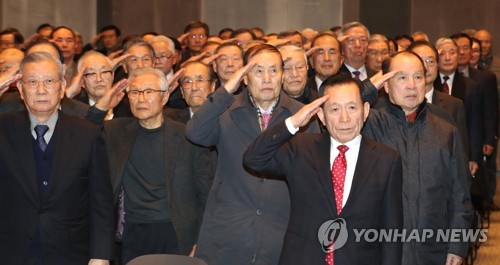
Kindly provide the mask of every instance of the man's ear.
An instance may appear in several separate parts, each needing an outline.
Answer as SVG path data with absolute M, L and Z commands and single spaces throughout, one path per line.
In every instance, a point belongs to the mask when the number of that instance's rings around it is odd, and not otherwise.
M 246 74 L 243 78 L 243 81 L 246 86 L 248 86 L 248 79 Z
M 25 100 L 24 99 L 23 90 L 22 84 L 22 80 L 21 79 L 17 81 L 17 88 L 19 91 L 19 92 L 21 99 Z
M 210 93 L 213 93 L 215 91 L 216 87 L 214 86 L 216 86 L 216 82 L 214 81 L 212 81 L 210 89 Z
M 370 104 L 368 102 L 364 102 L 363 106 L 364 110 L 364 114 L 363 121 L 365 122 L 369 114 L 370 110 Z
M 319 110 L 317 114 L 318 117 L 323 125 L 326 126 L 325 121 L 324 113 L 323 108 L 319 108 Z
M 388 81 L 385 81 L 383 84 L 384 89 L 387 94 L 389 94 L 388 85 Z
M 162 98 L 162 106 L 165 106 L 166 102 L 167 103 L 171 92 L 173 92 L 173 89 L 172 91 L 168 90 L 166 91 L 168 92 L 165 92 Z

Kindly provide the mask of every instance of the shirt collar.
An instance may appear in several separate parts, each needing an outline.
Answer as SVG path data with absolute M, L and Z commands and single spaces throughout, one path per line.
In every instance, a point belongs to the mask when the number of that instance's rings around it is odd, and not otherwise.
M 427 100 L 427 102 L 432 104 L 433 96 L 434 89 L 433 87 L 430 91 L 425 94 L 425 96 Z

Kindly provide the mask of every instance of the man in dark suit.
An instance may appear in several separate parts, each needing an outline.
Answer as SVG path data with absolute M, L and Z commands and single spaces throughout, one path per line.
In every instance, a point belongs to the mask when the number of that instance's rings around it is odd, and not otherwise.
M 448 38 L 439 38 L 435 46 L 438 51 L 439 57 L 438 64 L 439 74 L 434 83 L 434 89 L 445 93 L 455 97 L 463 101 L 465 110 L 468 133 L 469 145 L 469 160 L 479 164 L 482 160 L 483 156 L 482 147 L 483 119 L 481 117 L 481 109 L 478 107 L 480 103 L 480 88 L 476 82 L 470 79 L 465 77 L 457 71 L 458 63 L 458 48 L 455 42 Z M 477 169 L 477 165 L 474 167 Z
M 495 149 L 497 145 L 498 125 L 498 103 L 497 80 L 495 74 L 487 70 L 480 70 L 469 66 L 471 56 L 472 44 L 471 38 L 467 34 L 460 33 L 450 36 L 457 43 L 458 49 L 458 71 L 467 77 L 477 82 L 480 88 L 479 93 L 480 111 L 483 126 L 482 130 L 483 134 L 481 140 L 483 149 L 484 161 L 483 165 L 486 173 L 488 182 L 485 186 L 484 194 L 491 209 L 496 210 L 500 209 L 493 201 L 496 190 L 496 154 Z
M 310 58 L 310 62 L 311 66 L 315 71 L 315 75 L 309 78 L 307 82 L 307 87 L 317 93 L 322 83 L 325 79 L 338 73 L 340 68 L 343 63 L 343 59 L 341 51 L 341 46 L 339 41 L 332 35 L 327 33 L 323 33 L 316 36 L 312 41 L 311 48 L 316 48 L 316 51 L 313 52 Z
M 205 152 L 200 152 L 200 148 L 189 143 L 184 136 L 184 126 L 166 117 L 162 110 L 170 94 L 165 76 L 160 70 L 147 67 L 135 70 L 129 75 L 130 85 L 128 92 L 131 108 L 134 118 L 121 118 L 110 120 L 104 124 L 104 133 L 107 155 L 110 162 L 111 179 L 114 195 L 114 201 L 119 209 L 119 216 L 117 237 L 122 243 L 122 265 L 136 257 L 147 254 L 189 254 L 196 242 L 211 181 L 210 159 Z
M 347 75 L 340 75 L 326 79 L 323 83 L 327 97 L 323 97 L 304 107 L 291 117 L 261 134 L 249 147 L 244 156 L 244 164 L 259 173 L 276 175 L 287 182 L 291 198 L 291 215 L 279 264 L 325 264 L 325 253 L 327 264 L 334 260 L 335 264 L 401 264 L 401 243 L 379 242 L 374 243 L 356 242 L 354 229 L 372 228 L 383 229 L 401 229 L 403 224 L 402 205 L 402 174 L 401 161 L 397 152 L 381 144 L 359 135 L 370 109 L 369 103 L 363 103 L 361 97 L 361 83 Z M 348 236 L 346 243 L 339 248 L 334 245 L 333 255 L 329 252 L 323 253 L 322 244 L 318 244 L 318 231 L 325 222 L 336 218 L 343 218 L 347 226 Z M 299 127 L 306 124 L 317 113 L 329 132 L 321 134 L 304 134 L 293 136 Z M 344 154 L 346 164 L 344 179 L 339 179 L 340 171 L 335 161 Z M 343 154 L 336 149 L 345 146 L 349 149 Z M 340 242 L 344 238 L 340 236 L 334 240 Z
M 22 62 L 20 68 L 21 79 L 17 85 L 27 110 L 5 113 L 0 116 L 0 145 L 3 151 L 0 155 L 0 179 L 3 183 L 0 188 L 0 242 L 3 242 L 0 252 L 4 264 L 108 264 L 113 255 L 113 240 L 114 220 L 111 188 L 107 161 L 99 129 L 89 122 L 66 115 L 59 110 L 59 103 L 64 94 L 65 83 L 62 64 L 48 53 L 38 52 L 28 55 Z
M 246 54 L 248 64 L 234 73 L 225 86 L 217 89 L 195 113 L 186 126 L 186 137 L 194 143 L 206 146 L 217 146 L 219 161 L 213 185 L 211 189 L 196 249 L 195 256 L 202 258 L 210 265 L 239 264 L 277 264 L 290 212 L 289 190 L 284 182 L 272 180 L 258 180 L 242 164 L 243 153 L 248 145 L 270 124 L 275 124 L 285 119 L 300 109 L 302 104 L 289 98 L 286 94 L 281 92 L 283 62 L 279 51 L 271 45 L 262 44 L 251 47 Z M 243 77 L 249 91 L 236 95 L 232 95 Z M 318 124 L 311 124 L 310 130 L 319 132 Z
M 365 64 L 367 54 L 368 42 L 370 38 L 370 34 L 367 28 L 358 21 L 346 23 L 339 32 L 338 38 L 341 43 L 342 49 L 342 54 L 344 58 L 344 63 L 338 72 L 350 74 L 354 78 L 356 78 L 362 81 L 374 75 L 375 73 L 368 69 Z
M 88 51 L 79 59 L 77 67 L 78 71 L 82 71 L 81 80 L 84 90 L 83 90 L 73 98 L 89 106 L 94 106 L 105 96 L 107 91 L 113 89 L 117 89 L 113 85 L 114 73 L 111 60 L 106 56 L 96 51 Z M 130 109 L 128 98 L 123 98 L 114 108 L 108 109 L 104 120 L 109 120 L 113 118 L 124 117 L 131 117 L 132 115 Z M 96 107 L 102 108 L 99 103 Z

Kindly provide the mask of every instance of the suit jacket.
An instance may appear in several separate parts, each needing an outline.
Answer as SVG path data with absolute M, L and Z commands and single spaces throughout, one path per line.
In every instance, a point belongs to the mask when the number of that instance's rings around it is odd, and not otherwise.
M 469 146 L 470 153 L 468 158 L 472 161 L 478 162 L 482 161 L 482 144 L 483 126 L 482 124 L 483 120 L 481 116 L 481 110 L 479 107 L 481 96 L 480 88 L 477 83 L 470 79 L 463 76 L 457 71 L 455 74 L 452 86 L 452 93 L 451 95 L 463 101 L 464 103 L 466 118 L 468 132 Z M 434 82 L 434 89 L 442 92 L 442 84 L 439 76 Z
M 168 117 L 175 121 L 185 124 L 189 121 L 190 117 L 190 112 L 189 108 L 182 109 L 166 108 L 164 111 L 167 117 Z
M 185 255 L 189 253 L 196 242 L 199 228 L 202 218 L 209 189 L 211 184 L 210 161 L 205 152 L 200 152 L 200 148 L 189 143 L 184 136 L 184 126 L 164 116 L 164 121 L 166 125 L 164 153 L 165 157 L 166 187 L 169 200 L 169 208 L 174 228 L 178 241 L 180 253 Z M 121 190 L 123 177 L 128 158 L 140 128 L 140 124 L 136 118 L 119 118 L 108 121 L 104 124 L 104 136 L 107 155 L 109 159 L 112 184 L 115 204 L 117 203 L 119 194 Z
M 497 79 L 494 73 L 486 70 L 480 70 L 470 67 L 469 68 L 469 77 L 478 83 L 482 93 L 480 102 L 481 110 L 481 117 L 483 117 L 483 135 L 481 139 L 483 139 L 483 144 L 488 144 L 496 147 L 496 143 L 498 132 L 498 102 Z
M 55 151 L 46 200 L 41 204 L 38 193 L 37 176 L 32 144 L 33 140 L 30 127 L 30 121 L 26 111 L 0 113 L 0 144 L 2 151 L 0 155 L 0 179 L 2 183 L 0 187 L 0 241 L 2 245 L 0 254 L 5 264 L 22 264 L 35 233 L 39 230 L 46 264 L 87 264 L 90 258 L 109 259 L 113 258 L 114 234 L 114 219 L 111 188 L 107 161 L 100 132 L 96 126 L 86 121 L 66 115 L 60 112 L 53 137 L 50 141 L 55 141 Z
M 60 103 L 62 112 L 68 115 L 77 117 L 82 119 L 86 119 L 91 122 L 95 124 L 99 125 L 103 122 L 107 112 L 102 111 L 94 107 L 89 107 L 88 105 L 74 99 L 63 97 Z M 15 92 L 11 93 L 7 93 L 3 94 L 0 98 L 0 112 L 11 112 L 16 111 L 25 110 L 25 106 L 23 101 L 20 96 L 19 92 Z
M 218 88 L 195 113 L 186 126 L 186 137 L 194 143 L 206 146 L 216 145 L 218 152 L 218 161 L 215 178 L 208 200 L 195 255 L 203 259 L 209 264 L 213 265 L 222 264 L 277 264 L 290 212 L 289 190 L 284 182 L 270 179 L 259 180 L 243 167 L 242 160 L 244 151 L 261 132 L 258 122 L 256 109 L 251 103 L 248 93 L 241 93 L 235 96 L 229 93 L 224 88 Z M 287 118 L 300 109 L 302 104 L 289 98 L 285 93 L 281 91 L 279 101 L 273 112 L 270 122 L 270 126 Z M 309 129 L 318 132 L 318 124 L 311 124 Z
M 336 264 L 354 265 L 365 264 L 401 264 L 402 243 L 356 242 L 354 229 L 401 229 L 403 225 L 402 192 L 402 176 L 401 159 L 396 151 L 365 137 L 362 138 L 356 167 L 348 200 L 338 216 L 336 209 L 336 203 L 331 174 L 330 159 L 330 146 L 331 138 L 328 133 L 318 134 L 304 134 L 293 137 L 286 126 L 284 121 L 263 133 L 249 146 L 244 156 L 244 164 L 260 173 L 277 175 L 287 182 L 291 198 L 291 215 L 286 234 L 279 264 L 325 264 L 325 254 L 318 240 L 318 230 L 325 221 L 341 218 L 345 219 L 348 232 L 347 244 L 334 252 L 334 260 Z
M 432 105 L 436 106 L 448 113 L 452 119 L 451 123 L 456 126 L 461 135 L 465 150 L 467 155 L 470 153 L 469 146 L 469 141 L 468 137 L 466 117 L 463 102 L 459 99 L 442 92 L 438 91 L 435 88 L 433 91 Z M 439 113 L 439 111 L 435 111 L 435 108 L 430 108 L 429 110 L 445 120 L 449 121 L 447 117 Z

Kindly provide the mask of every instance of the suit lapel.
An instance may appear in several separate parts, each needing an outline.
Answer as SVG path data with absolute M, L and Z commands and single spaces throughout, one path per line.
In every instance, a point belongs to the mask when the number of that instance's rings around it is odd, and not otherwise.
M 254 107 L 250 104 L 250 100 L 248 97 L 248 93 L 242 93 L 236 97 L 235 102 L 231 105 L 230 110 L 230 115 L 233 121 L 240 130 L 245 134 L 252 139 L 261 133 L 260 127 L 258 123 L 257 113 Z
M 113 140 L 113 141 L 116 146 L 117 151 L 113 154 L 116 158 L 116 174 L 112 174 L 116 176 L 112 181 L 112 184 L 114 188 L 114 194 L 117 196 L 120 192 L 119 190 L 121 189 L 123 177 L 125 166 L 127 162 L 132 148 L 138 133 L 139 127 L 140 125 L 136 119 L 132 119 L 130 123 L 126 126 L 122 133 L 112 136 L 117 138 Z
M 77 140 L 75 136 L 76 135 L 76 131 L 66 119 L 65 115 L 59 110 L 59 116 L 56 124 L 55 131 L 55 139 L 50 139 L 55 141 L 55 149 L 54 156 L 49 179 L 51 184 L 49 187 L 47 194 L 47 199 L 46 203 L 49 202 L 51 193 L 55 190 L 57 190 L 57 186 L 61 184 L 64 180 L 59 179 L 64 177 L 63 173 L 68 163 L 72 158 L 74 152 L 72 147 Z
M 19 180 L 23 187 L 26 188 L 26 194 L 31 197 L 32 201 L 38 207 L 40 203 L 37 181 L 37 177 L 36 168 L 33 149 L 32 145 L 33 137 L 31 133 L 31 127 L 27 111 L 18 112 L 13 122 L 13 133 L 11 136 L 13 143 L 15 155 L 17 157 L 17 161 L 23 161 L 22 166 L 19 170 L 24 171 L 24 174 L 19 174 L 25 179 Z
M 352 183 L 350 192 L 346 203 L 342 211 L 349 211 L 349 208 L 357 198 L 362 197 L 362 192 L 365 185 L 367 181 L 371 176 L 372 170 L 378 159 L 377 153 L 373 152 L 372 148 L 375 148 L 369 144 L 364 138 L 362 138 L 358 157 Z
M 165 158 L 164 169 L 166 180 L 166 186 L 168 198 L 169 202 L 171 202 L 171 196 L 173 192 L 171 192 L 172 185 L 175 172 L 176 164 L 176 159 L 179 142 L 181 136 L 177 135 L 172 126 L 172 120 L 168 118 L 164 115 L 165 126 L 164 135 L 164 156 Z M 182 162 L 188 162 L 187 160 Z
M 323 133 L 320 141 L 318 141 L 316 148 L 312 150 L 318 150 L 316 160 L 318 164 L 318 168 L 315 168 L 318 172 L 321 187 L 323 188 L 323 192 L 325 196 L 327 203 L 329 207 L 329 211 L 335 216 L 337 216 L 335 196 L 333 186 L 332 176 L 330 164 L 330 135 L 327 133 Z
M 453 82 L 452 91 L 452 96 L 453 96 L 462 100 L 465 100 L 465 80 L 463 76 L 458 72 L 456 72 L 455 75 Z

